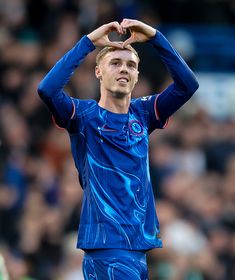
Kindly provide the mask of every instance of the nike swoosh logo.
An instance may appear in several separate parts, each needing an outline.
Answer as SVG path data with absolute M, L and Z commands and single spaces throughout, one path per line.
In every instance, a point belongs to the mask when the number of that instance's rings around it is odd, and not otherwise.
M 110 128 L 105 124 L 101 127 L 102 132 L 103 131 L 115 132 L 119 131 L 111 128 Z

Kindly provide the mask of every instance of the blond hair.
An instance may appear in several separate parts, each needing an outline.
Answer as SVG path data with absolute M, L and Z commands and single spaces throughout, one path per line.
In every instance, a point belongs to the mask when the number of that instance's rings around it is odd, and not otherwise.
M 128 45 L 123 48 L 125 49 L 120 49 L 116 47 L 107 46 L 102 49 L 101 50 L 97 55 L 96 58 L 96 64 L 99 65 L 99 64 L 102 59 L 107 53 L 112 52 L 118 50 L 128 50 L 135 54 L 138 60 L 139 63 L 140 59 L 139 56 L 137 52 L 131 45 Z

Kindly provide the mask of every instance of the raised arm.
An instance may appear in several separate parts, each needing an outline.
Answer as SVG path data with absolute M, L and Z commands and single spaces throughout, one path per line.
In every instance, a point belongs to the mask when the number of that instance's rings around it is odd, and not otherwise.
M 54 117 L 57 124 L 62 127 L 66 127 L 68 124 L 70 119 L 73 115 L 74 111 L 74 105 L 71 98 L 64 92 L 63 88 L 68 82 L 70 78 L 74 72 L 75 68 L 78 67 L 87 54 L 91 52 L 95 48 L 91 41 L 84 35 L 78 43 L 61 58 L 47 74 L 44 78 L 40 83 L 38 87 L 38 93 L 41 98 L 47 106 L 51 112 Z
M 162 60 L 170 72 L 174 82 L 165 90 L 159 95 L 156 104 L 156 113 L 157 111 L 159 116 L 163 121 L 166 119 L 181 107 L 184 103 L 188 101 L 189 99 L 198 88 L 199 85 L 195 76 L 191 70 L 183 59 L 171 45 L 161 32 L 139 21 L 135 20 L 124 19 L 121 24 L 124 30 L 129 29 L 132 35 L 124 43 L 124 45 L 130 44 L 136 42 L 148 42 L 152 44 L 157 51 Z
M 55 119 L 57 124 L 62 127 L 66 127 L 69 121 L 74 114 L 74 105 L 72 99 L 64 92 L 63 88 L 68 82 L 75 70 L 86 56 L 97 47 L 109 46 L 113 46 L 122 48 L 121 44 L 116 42 L 111 42 L 108 37 L 108 33 L 115 30 L 119 33 L 122 33 L 122 29 L 118 22 L 112 22 L 107 24 L 103 25 L 92 32 L 86 36 L 83 36 L 80 41 L 59 60 L 40 83 L 38 87 L 38 93 L 39 95 L 48 107 Z
M 197 79 L 192 71 L 183 59 L 171 45 L 161 32 L 157 30 L 156 34 L 149 42 L 154 46 L 162 60 L 170 72 L 173 79 L 173 83 L 160 94 L 156 103 L 159 118 L 166 119 L 179 109 L 181 106 L 187 102 L 198 88 L 199 86 Z

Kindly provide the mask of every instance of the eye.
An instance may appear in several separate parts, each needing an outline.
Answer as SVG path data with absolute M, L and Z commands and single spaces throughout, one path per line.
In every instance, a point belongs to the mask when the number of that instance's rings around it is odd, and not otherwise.
M 119 66 L 117 65 L 121 64 L 117 61 L 113 61 L 112 60 L 111 65 L 115 66 Z
M 129 62 L 128 67 L 132 69 L 136 69 L 136 65 L 132 63 L 130 63 Z

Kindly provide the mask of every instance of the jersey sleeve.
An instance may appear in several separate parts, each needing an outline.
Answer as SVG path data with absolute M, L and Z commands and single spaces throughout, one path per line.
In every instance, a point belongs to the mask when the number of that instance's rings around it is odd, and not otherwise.
M 157 31 L 155 36 L 148 42 L 153 45 L 161 59 L 169 71 L 174 82 L 169 86 L 161 93 L 158 95 L 154 95 L 149 98 L 148 104 L 148 108 L 150 116 L 150 121 L 154 119 L 154 115 L 160 124 L 162 128 L 165 127 L 168 118 L 187 102 L 197 90 L 199 86 L 198 82 L 194 74 L 187 64 L 179 54 L 173 47 L 160 31 Z
M 67 124 L 65 128 L 68 132 L 70 134 L 75 134 L 79 133 L 83 134 L 87 126 L 87 122 L 89 118 L 89 115 L 91 115 L 94 108 L 96 104 L 96 100 L 83 100 L 75 98 L 71 98 L 71 101 L 73 105 L 73 110 L 72 115 Z
M 141 103 L 141 105 L 145 112 L 146 117 L 145 118 L 146 123 L 149 133 L 150 134 L 153 130 L 158 129 L 163 129 L 167 126 L 168 120 L 168 118 L 161 118 L 161 116 L 159 114 L 157 106 L 159 95 L 160 94 L 156 94 L 152 95 L 140 98 L 139 100 Z
M 148 42 L 153 46 L 157 52 L 159 56 L 169 71 L 173 80 L 174 86 L 180 94 L 181 96 L 186 95 L 188 99 L 195 93 L 199 86 L 198 82 L 195 75 L 184 60 L 160 31 L 157 30 L 155 36 Z
M 40 83 L 38 87 L 38 93 L 40 97 L 47 106 L 52 114 L 55 121 L 58 126 L 64 128 L 68 128 L 72 119 L 74 119 L 76 108 L 78 101 L 70 97 L 64 90 L 65 85 L 67 84 L 76 69 L 87 55 L 96 48 L 87 36 L 83 36 L 80 41 L 60 59 L 48 73 Z
M 160 117 L 157 108 L 157 103 L 159 95 L 158 94 L 154 94 L 152 95 L 146 96 L 139 98 L 132 99 L 131 104 L 131 106 L 137 115 L 148 131 L 149 135 L 153 130 L 157 129 L 161 129 L 165 128 L 168 122 L 168 119 L 164 119 Z

